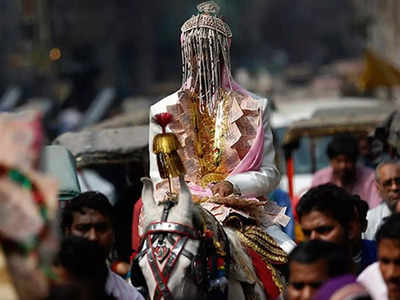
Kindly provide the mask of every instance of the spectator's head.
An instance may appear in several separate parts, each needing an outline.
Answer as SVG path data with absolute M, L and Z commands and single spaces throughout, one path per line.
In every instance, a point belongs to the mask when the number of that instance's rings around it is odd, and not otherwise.
M 331 166 L 333 171 L 333 176 L 344 184 L 347 184 L 353 182 L 355 178 L 356 163 L 358 158 L 359 152 L 358 144 L 357 140 L 353 137 L 349 135 L 339 135 L 334 137 L 327 147 L 327 155 L 330 161 Z
M 353 202 L 355 214 L 354 212 L 354 222 L 352 222 L 353 230 L 354 234 L 353 234 L 349 244 L 351 248 L 351 253 L 354 257 L 357 262 L 356 267 L 356 271 L 358 275 L 363 269 L 368 265 L 362 259 L 362 250 L 363 248 L 362 233 L 366 231 L 368 225 L 368 221 L 366 217 L 369 208 L 368 204 L 364 201 L 357 195 L 352 195 Z
M 363 157 L 370 157 L 371 154 L 370 149 L 370 140 L 367 136 L 363 136 L 358 139 L 359 149 L 359 155 Z
M 334 277 L 350 273 L 352 272 L 352 262 L 350 257 L 346 255 L 347 252 L 340 246 L 333 243 L 317 240 L 314 240 L 301 243 L 289 254 L 289 280 L 288 295 L 290 300 L 303 300 L 310 299 L 317 289 L 327 280 Z
M 379 164 L 376 168 L 376 180 L 377 188 L 382 198 L 386 203 L 392 212 L 394 212 L 398 203 L 400 199 L 400 162 L 396 161 L 387 161 Z
M 356 217 L 354 201 L 353 196 L 348 193 L 342 188 L 329 183 L 313 187 L 301 197 L 296 209 L 300 224 L 306 239 L 316 239 L 323 240 L 347 246 L 350 241 L 355 239 L 357 234 L 357 227 L 359 227 L 359 223 Z
M 88 191 L 80 194 L 69 202 L 63 210 L 61 224 L 62 230 L 65 236 L 78 236 L 83 237 L 89 240 L 95 241 L 103 247 L 108 254 L 111 251 L 114 241 L 113 220 L 114 222 L 113 212 L 113 208 L 106 197 L 101 193 L 92 191 Z
M 389 299 L 400 299 L 400 214 L 396 213 L 387 218 L 377 232 L 376 237 L 378 248 L 378 255 L 379 267 L 383 278 L 387 286 Z

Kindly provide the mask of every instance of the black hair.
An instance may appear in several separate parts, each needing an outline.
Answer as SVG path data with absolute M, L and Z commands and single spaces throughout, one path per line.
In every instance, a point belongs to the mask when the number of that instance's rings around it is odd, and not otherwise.
M 111 221 L 112 225 L 114 225 L 114 215 L 112 206 L 105 195 L 99 192 L 93 191 L 88 191 L 80 194 L 74 198 L 69 201 L 62 211 L 61 220 L 61 228 L 63 233 L 72 226 L 73 218 L 73 214 L 78 212 L 83 214 L 83 209 L 86 208 L 92 209 L 97 211 L 107 218 Z
M 349 134 L 340 134 L 342 135 L 337 135 L 333 137 L 333 138 L 329 143 L 327 147 L 326 153 L 329 159 L 331 160 L 340 155 L 344 155 L 348 156 L 351 160 L 355 162 L 359 155 L 359 146 L 357 141 L 355 137 L 354 137 Z
M 82 237 L 70 236 L 63 239 L 58 257 L 59 264 L 72 276 L 78 285 L 87 289 L 90 290 L 90 294 L 93 295 L 93 299 L 115 299 L 115 298 L 106 294 L 105 289 L 108 273 L 109 272 L 106 263 L 106 257 L 107 255 L 102 247 L 97 242 L 88 240 Z
M 68 300 L 72 299 L 77 300 L 83 300 L 82 291 L 82 287 L 76 284 L 58 284 L 56 285 L 54 284 L 50 286 L 49 295 L 46 299 L 47 300 Z
M 359 195 L 352 195 L 354 203 L 356 209 L 359 221 L 360 221 L 361 231 L 364 232 L 366 231 L 368 223 L 367 217 L 367 213 L 369 209 L 369 207 L 366 201 L 362 200 Z
M 346 229 L 355 216 L 355 210 L 354 199 L 352 195 L 342 188 L 330 183 L 326 183 L 312 188 L 305 193 L 301 198 L 296 208 L 296 212 L 300 220 L 305 215 L 313 211 L 318 211 L 327 215 L 335 219 Z
M 91 279 L 97 276 L 107 276 L 107 272 L 106 259 L 107 255 L 101 245 L 94 241 L 91 241 L 85 238 L 76 236 L 70 236 L 63 239 L 59 253 L 59 263 L 73 275 L 78 278 L 85 279 Z
M 389 239 L 398 240 L 400 243 L 400 213 L 395 213 L 386 218 L 385 218 L 383 223 L 379 228 L 377 232 L 375 237 L 378 245 L 381 240 L 385 239 Z
M 329 277 L 334 277 L 354 272 L 353 271 L 353 263 L 351 258 L 347 251 L 341 246 L 337 244 L 321 240 L 309 240 L 311 241 L 302 242 L 295 248 L 292 251 L 289 255 L 289 264 L 292 262 L 298 262 L 304 264 L 310 264 L 322 260 L 326 262 L 327 273 Z

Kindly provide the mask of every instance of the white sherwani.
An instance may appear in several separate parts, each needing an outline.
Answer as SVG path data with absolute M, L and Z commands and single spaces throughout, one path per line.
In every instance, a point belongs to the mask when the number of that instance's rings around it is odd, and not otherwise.
M 268 99 L 251 94 L 252 98 L 258 100 L 262 111 L 262 119 L 264 131 L 264 148 L 263 157 L 260 169 L 256 171 L 249 171 L 226 177 L 226 180 L 232 183 L 235 192 L 247 197 L 254 197 L 265 196 L 274 190 L 278 184 L 280 179 L 280 174 L 274 163 L 275 157 L 275 151 L 273 145 L 273 139 L 269 121 L 269 114 Z M 157 114 L 166 112 L 168 106 L 177 104 L 178 100 L 178 92 L 175 92 L 151 106 L 150 111 L 149 141 L 153 140 L 154 136 L 161 133 L 161 127 L 150 121 Z M 276 225 L 272 225 L 266 230 L 284 251 L 288 253 L 297 245 L 282 231 L 280 227 Z M 161 181 L 157 165 L 156 156 L 152 151 L 152 143 L 149 143 L 150 169 L 150 175 L 155 185 Z
M 275 153 L 269 121 L 268 99 L 258 97 L 252 93 L 251 97 L 260 101 L 260 106 L 263 112 L 264 142 L 264 154 L 260 170 L 256 171 L 251 171 L 231 176 L 228 176 L 226 180 L 232 183 L 234 187 L 234 191 L 239 193 L 244 196 L 255 197 L 264 196 L 275 189 L 279 182 L 280 178 L 279 172 L 274 163 Z M 161 133 L 161 127 L 150 121 L 154 115 L 167 111 L 167 106 L 176 104 L 178 100 L 178 91 L 161 100 L 152 106 L 151 105 L 150 114 L 149 141 L 152 141 L 155 135 Z M 150 176 L 155 184 L 161 181 L 157 166 L 156 156 L 152 151 L 152 142 L 149 143 L 150 163 Z

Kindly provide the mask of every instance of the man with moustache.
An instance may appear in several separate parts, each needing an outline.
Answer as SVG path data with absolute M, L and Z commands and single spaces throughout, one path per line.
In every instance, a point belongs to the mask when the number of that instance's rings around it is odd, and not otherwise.
M 366 228 L 362 219 L 365 218 L 365 212 L 362 214 L 363 209 L 358 205 L 363 201 L 356 195 L 351 195 L 342 188 L 330 183 L 327 183 L 310 189 L 301 198 L 296 208 L 298 219 L 306 240 L 322 240 L 334 243 L 342 246 L 345 251 L 352 257 L 355 265 L 355 273 L 358 274 L 371 264 L 376 261 L 376 242 L 361 239 L 361 233 Z
M 370 210 L 367 215 L 368 225 L 364 238 L 371 240 L 375 239 L 375 234 L 382 222 L 384 218 L 395 212 L 399 212 L 400 207 L 398 208 L 400 197 L 400 162 L 392 160 L 380 163 L 376 169 L 376 186 L 383 200 L 383 202 L 373 209 Z
M 345 189 L 348 193 L 359 195 L 362 199 L 368 203 L 370 209 L 374 208 L 382 201 L 375 185 L 375 176 L 373 170 L 367 167 L 357 165 L 357 161 L 359 156 L 359 146 L 357 140 L 352 136 L 347 134 L 345 135 L 338 135 L 334 137 L 327 147 L 326 153 L 330 161 L 330 166 L 320 170 L 314 174 L 312 182 L 312 187 L 327 183 L 332 183 Z
M 394 300 L 400 299 L 400 213 L 395 213 L 384 220 L 376 235 L 376 239 L 378 246 L 378 261 L 370 266 L 362 272 L 358 278 L 358 281 L 362 283 L 367 288 L 374 299 L 385 300 L 385 299 Z

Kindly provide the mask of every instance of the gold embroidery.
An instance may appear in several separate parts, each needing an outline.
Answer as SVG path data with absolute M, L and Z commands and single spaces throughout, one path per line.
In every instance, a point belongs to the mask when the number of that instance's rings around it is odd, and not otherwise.
M 278 261 L 281 262 L 286 263 L 287 261 L 287 255 L 279 246 L 273 238 L 272 238 L 266 233 L 256 226 L 247 226 L 245 229 L 245 236 L 257 243 L 262 247 L 265 247 L 279 258 Z
M 223 163 L 224 157 L 225 139 L 228 127 L 228 109 L 229 99 L 228 95 L 225 91 L 221 91 L 223 98 L 219 101 L 216 115 L 212 116 L 207 113 L 200 113 L 199 104 L 196 94 L 192 94 L 190 108 L 194 147 L 200 166 L 200 183 L 203 187 L 207 186 L 210 182 L 218 182 L 225 179 L 227 175 L 227 171 Z
M 268 261 L 269 262 L 282 264 L 287 262 L 287 257 L 284 257 L 276 255 L 272 253 L 271 254 L 270 248 L 264 245 L 261 245 L 247 236 L 243 233 L 238 231 L 238 234 L 240 239 L 242 243 L 256 251 L 259 255 L 261 255 L 264 261 Z
M 265 264 L 267 268 L 271 271 L 274 282 L 282 293 L 284 289 L 284 285 L 277 271 L 272 264 L 283 264 L 288 262 L 287 255 L 268 234 L 262 231 L 259 227 L 255 226 L 246 226 L 243 231 L 237 231 L 238 236 L 240 241 L 247 247 L 253 249 L 256 253 L 260 255 Z

